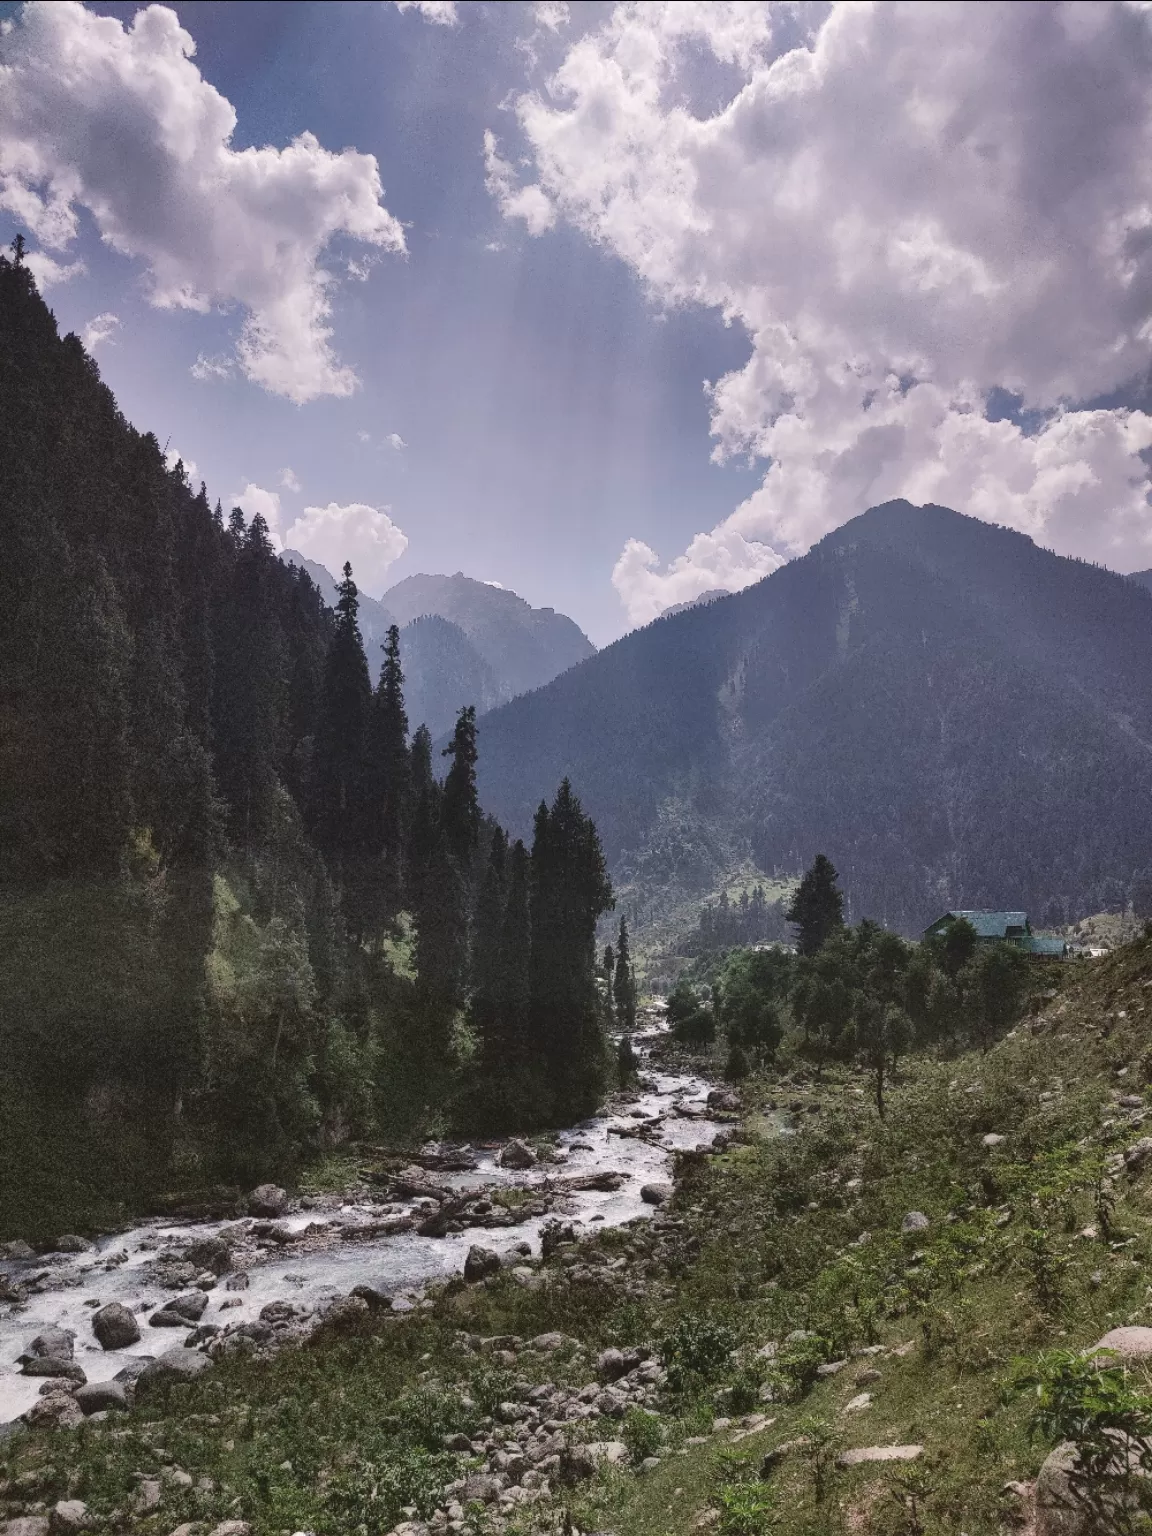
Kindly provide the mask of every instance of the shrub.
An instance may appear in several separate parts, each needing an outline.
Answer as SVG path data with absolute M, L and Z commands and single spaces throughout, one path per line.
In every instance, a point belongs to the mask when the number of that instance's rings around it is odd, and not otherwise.
M 627 1411 L 622 1424 L 621 1438 L 626 1446 L 634 1463 L 638 1464 L 658 1451 L 663 1441 L 663 1429 L 658 1416 L 634 1406 Z
M 660 1347 L 660 1358 L 667 1371 L 669 1384 L 674 1391 L 682 1391 L 692 1383 L 692 1377 L 704 1382 L 713 1379 L 723 1370 L 736 1343 L 735 1335 L 729 1327 L 699 1314 L 688 1314 L 663 1340 Z

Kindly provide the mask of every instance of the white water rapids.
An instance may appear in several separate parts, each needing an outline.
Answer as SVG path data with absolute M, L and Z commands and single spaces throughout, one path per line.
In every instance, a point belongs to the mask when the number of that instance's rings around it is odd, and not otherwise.
M 139 1314 L 173 1298 L 153 1279 L 149 1266 L 162 1250 L 214 1234 L 228 1222 L 175 1223 L 159 1218 L 100 1240 L 86 1253 L 41 1255 L 29 1262 L 0 1262 L 0 1276 L 30 1288 L 26 1302 L 0 1305 L 0 1424 L 19 1416 L 37 1399 L 44 1378 L 23 1376 L 15 1359 L 46 1326 L 55 1325 L 75 1331 L 75 1359 L 91 1381 L 108 1380 L 121 1369 L 126 1355 L 156 1356 L 185 1339 L 182 1329 L 151 1329 L 140 1315 L 141 1340 L 127 1349 L 104 1352 L 93 1335 L 90 1318 L 97 1307 L 116 1300 Z M 560 1134 L 556 1149 L 566 1155 L 562 1168 L 547 1164 L 518 1173 L 495 1166 L 494 1152 L 475 1152 L 480 1167 L 468 1173 L 429 1173 L 430 1182 L 462 1190 L 501 1183 L 528 1189 L 575 1175 L 612 1169 L 627 1175 L 617 1192 L 578 1191 L 557 1200 L 552 1214 L 587 1231 L 620 1224 L 653 1211 L 639 1196 L 644 1183 L 668 1181 L 674 1150 L 709 1145 L 720 1126 L 709 1119 L 674 1113 L 679 1101 L 700 1117 L 708 1084 L 690 1075 L 654 1072 L 645 1077 L 645 1088 L 623 1106 Z M 539 1255 L 539 1230 L 546 1217 L 496 1229 L 472 1228 L 437 1239 L 410 1232 L 339 1243 L 318 1252 L 283 1250 L 266 1253 L 248 1271 L 249 1289 L 232 1293 L 221 1284 L 210 1292 L 201 1323 L 232 1324 L 254 1320 L 269 1301 L 284 1300 L 312 1309 L 360 1284 L 371 1285 L 402 1307 L 419 1301 L 424 1284 L 460 1272 L 474 1242 L 503 1254 L 526 1240 Z M 283 1216 L 277 1224 L 296 1231 L 318 1220 L 352 1228 L 380 1218 L 380 1201 L 328 1205 Z M 610 1135 L 610 1127 L 638 1125 L 640 1115 L 665 1117 L 649 1140 Z

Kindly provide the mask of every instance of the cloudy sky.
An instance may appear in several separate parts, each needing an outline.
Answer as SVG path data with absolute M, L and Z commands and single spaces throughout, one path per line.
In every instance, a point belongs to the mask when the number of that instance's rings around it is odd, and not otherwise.
M 1152 223 L 1152 5 L 1088 4 L 545 3 L 95 4 L 0 4 L 0 235 L 27 232 L 34 268 L 63 327 L 83 335 L 129 417 L 186 460 L 214 498 L 264 512 L 279 539 L 334 567 L 347 555 L 370 593 L 414 571 L 465 571 L 572 614 L 599 643 L 706 589 L 747 585 L 867 506 L 897 495 L 941 502 L 1122 570 L 1152 566 L 1147 469 L 1152 447 Z

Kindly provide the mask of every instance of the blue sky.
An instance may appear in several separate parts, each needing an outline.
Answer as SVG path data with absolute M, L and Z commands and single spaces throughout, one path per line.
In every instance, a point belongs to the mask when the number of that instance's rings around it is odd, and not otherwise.
M 333 567 L 347 554 L 372 593 L 415 571 L 464 571 L 571 614 L 599 644 L 704 590 L 745 586 L 869 505 L 902 494 L 1019 528 L 1049 546 L 1127 570 L 1152 566 L 1147 470 L 1152 421 L 1133 382 L 1148 375 L 1152 320 L 1152 13 L 1120 3 L 850 6 L 714 0 L 639 3 L 183 3 L 168 6 L 0 3 L 0 233 L 28 232 L 36 270 L 63 328 L 84 334 L 128 417 L 192 462 L 213 496 L 264 512 L 283 539 Z

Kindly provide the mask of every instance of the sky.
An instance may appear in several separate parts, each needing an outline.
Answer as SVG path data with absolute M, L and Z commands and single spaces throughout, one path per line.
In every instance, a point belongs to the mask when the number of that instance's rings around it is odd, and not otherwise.
M 991 4 L 659 3 L 338 3 L 0 3 L 0 237 L 26 233 L 32 267 L 62 327 L 83 337 L 125 413 L 225 503 L 263 514 L 278 541 L 334 568 L 346 559 L 372 595 L 415 571 L 461 571 L 567 613 L 599 644 L 704 591 L 748 585 L 870 505 L 898 496 L 943 503 L 1121 571 L 1152 567 L 1148 469 L 1152 450 L 1152 6 L 1142 3 Z

